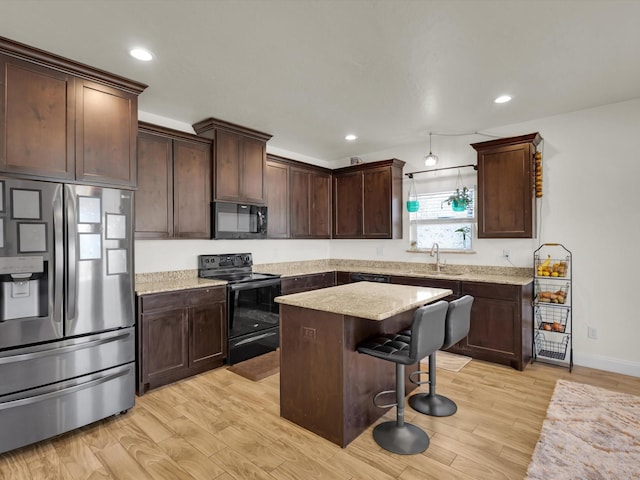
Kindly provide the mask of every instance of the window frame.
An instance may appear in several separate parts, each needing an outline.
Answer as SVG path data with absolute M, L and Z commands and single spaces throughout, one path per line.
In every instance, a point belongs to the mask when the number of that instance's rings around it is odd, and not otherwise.
M 463 224 L 469 227 L 469 236 L 468 240 L 464 240 L 466 246 L 468 241 L 468 247 L 464 248 L 455 248 L 450 245 L 440 246 L 440 251 L 450 253 L 475 253 L 473 249 L 474 240 L 477 234 L 477 211 L 475 207 L 476 203 L 476 187 L 468 187 L 471 200 L 472 216 L 468 216 L 468 208 L 464 210 L 467 216 L 454 216 L 457 212 L 444 216 L 432 218 L 426 218 L 425 214 L 422 218 L 417 218 L 420 213 L 426 214 L 429 211 L 433 212 L 437 210 L 432 205 L 430 210 L 420 208 L 418 212 L 410 212 L 409 217 L 410 237 L 411 247 L 410 251 L 420 252 L 429 251 L 432 247 L 425 245 L 418 247 L 418 228 L 433 225 Z M 417 196 L 420 205 L 427 205 L 427 203 L 440 202 L 441 208 L 452 212 L 452 206 L 444 204 L 451 195 L 455 194 L 455 189 L 451 190 L 447 189 L 434 192 L 419 194 Z

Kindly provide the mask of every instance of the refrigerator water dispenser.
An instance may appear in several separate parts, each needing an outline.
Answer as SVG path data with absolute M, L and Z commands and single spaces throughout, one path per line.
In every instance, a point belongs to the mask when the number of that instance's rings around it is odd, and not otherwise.
M 0 261 L 0 321 L 24 318 L 47 316 L 47 276 L 43 272 L 45 263 L 41 257 L 2 257 Z

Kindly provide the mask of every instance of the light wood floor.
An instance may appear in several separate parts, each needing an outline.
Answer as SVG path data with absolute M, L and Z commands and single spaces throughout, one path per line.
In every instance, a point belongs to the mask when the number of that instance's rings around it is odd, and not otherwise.
M 438 370 L 438 392 L 454 399 L 460 407 L 454 417 L 432 418 L 418 414 L 407 406 L 406 419 L 424 428 L 431 437 L 431 446 L 422 455 L 400 456 L 384 451 L 375 444 L 369 428 L 344 450 L 279 417 L 279 374 L 254 383 L 222 368 L 151 392 L 137 399 L 136 406 L 126 414 L 111 418 L 49 441 L 0 455 L 0 479 L 133 479 L 299 480 L 316 479 L 398 479 L 402 480 L 449 479 L 522 479 L 527 469 L 556 380 L 561 378 L 640 395 L 640 379 L 578 367 L 570 375 L 567 369 L 536 363 L 521 372 L 508 368 L 474 360 L 459 373 Z M 396 409 L 391 409 L 385 417 L 393 418 Z

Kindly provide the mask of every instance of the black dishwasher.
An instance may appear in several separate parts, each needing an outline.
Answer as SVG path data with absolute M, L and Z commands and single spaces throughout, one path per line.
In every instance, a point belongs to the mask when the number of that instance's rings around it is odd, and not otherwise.
M 363 281 L 383 283 L 390 283 L 390 276 L 388 275 L 377 274 L 359 273 L 351 273 L 351 282 L 356 282 Z

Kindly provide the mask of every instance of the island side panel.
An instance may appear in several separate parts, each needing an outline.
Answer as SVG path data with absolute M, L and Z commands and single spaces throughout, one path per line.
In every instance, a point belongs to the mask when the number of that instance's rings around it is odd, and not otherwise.
M 280 305 L 280 412 L 281 416 L 339 445 L 343 446 L 342 411 L 342 382 L 343 315 L 306 309 L 287 305 Z
M 344 447 L 364 431 L 388 410 L 373 406 L 373 396 L 380 391 L 395 389 L 395 364 L 357 353 L 356 346 L 365 339 L 381 333 L 392 333 L 410 327 L 414 310 L 379 321 L 347 316 L 286 305 L 280 305 L 280 329 L 281 341 L 280 394 L 281 416 L 330 441 Z M 407 381 L 407 394 L 416 386 Z M 417 365 L 407 367 L 407 374 L 417 369 Z
M 344 427 L 343 446 L 347 445 L 389 410 L 377 407 L 373 403 L 373 397 L 379 392 L 389 390 L 395 390 L 395 363 L 381 360 L 368 355 L 358 353 L 356 349 L 363 340 L 382 333 L 393 333 L 410 328 L 415 308 L 381 321 L 374 321 L 357 317 L 345 317 L 344 342 L 343 354 L 344 358 Z M 414 390 L 417 386 L 409 381 L 408 375 L 419 367 L 417 365 L 406 366 L 405 395 Z M 381 397 L 381 402 L 386 404 L 395 402 L 395 393 Z

